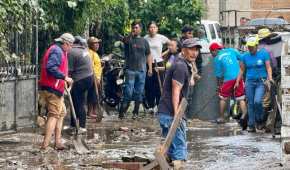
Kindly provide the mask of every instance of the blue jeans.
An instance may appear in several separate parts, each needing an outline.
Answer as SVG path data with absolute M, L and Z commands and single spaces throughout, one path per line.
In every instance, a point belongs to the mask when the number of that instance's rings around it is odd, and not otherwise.
M 124 99 L 123 97 L 124 102 L 137 101 L 142 102 L 143 100 L 144 84 L 145 86 L 146 71 L 135 71 L 127 69 L 125 72 L 125 78 L 124 95 Z
M 175 136 L 173 139 L 168 151 L 167 155 L 174 161 L 175 160 L 187 160 L 187 152 L 186 133 L 186 121 L 183 119 L 181 122 L 180 126 L 177 128 Z M 163 113 L 159 113 L 159 121 L 161 128 L 162 133 L 162 137 L 166 138 L 167 135 L 173 121 L 173 117 L 168 114 Z
M 255 123 L 260 123 L 264 121 L 265 121 L 263 106 L 263 99 L 265 91 L 264 85 L 262 80 L 260 79 L 250 79 L 246 80 L 246 96 L 248 100 L 248 116 L 249 114 L 248 126 L 253 128 L 254 126 L 255 128 Z

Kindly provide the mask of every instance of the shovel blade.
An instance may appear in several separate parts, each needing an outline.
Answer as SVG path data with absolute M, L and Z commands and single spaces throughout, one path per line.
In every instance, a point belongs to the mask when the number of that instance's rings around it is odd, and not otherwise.
M 76 137 L 75 139 L 74 137 L 73 143 L 76 150 L 78 154 L 85 154 L 90 152 L 87 147 L 84 143 L 80 137 Z

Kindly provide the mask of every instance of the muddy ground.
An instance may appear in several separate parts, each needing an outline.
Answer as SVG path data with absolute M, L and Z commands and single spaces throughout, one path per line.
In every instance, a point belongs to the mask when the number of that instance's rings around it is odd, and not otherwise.
M 84 136 L 91 152 L 85 155 L 78 155 L 75 151 L 71 142 L 69 130 L 64 130 L 64 141 L 68 149 L 64 151 L 56 151 L 51 148 L 48 153 L 43 153 L 39 152 L 39 145 L 42 140 L 41 129 L 31 129 L 13 134 L 0 135 L 0 169 L 19 169 L 40 170 L 45 169 L 50 170 L 54 169 L 61 170 L 88 169 L 102 169 L 102 162 L 113 161 L 122 161 L 122 158 L 139 158 L 153 160 L 153 151 L 160 141 L 160 133 L 158 124 L 155 118 L 144 118 L 134 121 L 129 118 L 121 121 L 115 116 L 111 116 L 108 118 L 104 119 L 102 123 L 96 123 L 92 120 L 89 120 L 87 134 Z M 274 169 L 272 170 L 284 169 L 280 165 L 280 142 L 279 138 L 273 139 L 270 134 L 250 134 L 240 129 L 235 121 L 222 125 L 217 125 L 213 123 L 196 120 L 188 121 L 188 140 L 189 156 L 186 169 L 191 170 L 211 169 L 218 170 L 239 170 L 244 169 L 248 170 L 257 169 Z M 120 127 L 128 127 L 121 130 Z

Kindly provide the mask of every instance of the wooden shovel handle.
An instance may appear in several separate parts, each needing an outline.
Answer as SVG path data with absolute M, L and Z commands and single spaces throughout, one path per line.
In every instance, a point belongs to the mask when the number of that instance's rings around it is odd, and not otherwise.
M 178 112 L 177 113 L 174 117 L 173 121 L 170 128 L 165 140 L 165 141 L 161 147 L 156 151 L 159 152 L 162 154 L 168 153 L 167 152 L 168 150 L 170 145 L 171 145 L 173 138 L 175 135 L 176 131 L 179 126 L 182 119 L 188 103 L 186 99 L 184 98 L 182 98 L 182 100 L 178 108 Z

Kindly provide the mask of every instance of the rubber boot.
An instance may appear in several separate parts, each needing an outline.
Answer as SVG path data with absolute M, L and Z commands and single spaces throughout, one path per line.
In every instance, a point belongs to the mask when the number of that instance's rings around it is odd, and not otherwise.
M 132 119 L 137 119 L 138 118 L 139 110 L 139 109 L 141 102 L 137 101 L 135 101 L 134 110 L 133 111 L 133 115 Z
M 119 114 L 119 119 L 124 119 L 124 114 L 127 110 L 129 106 L 129 103 L 127 102 L 122 102 L 120 107 Z

